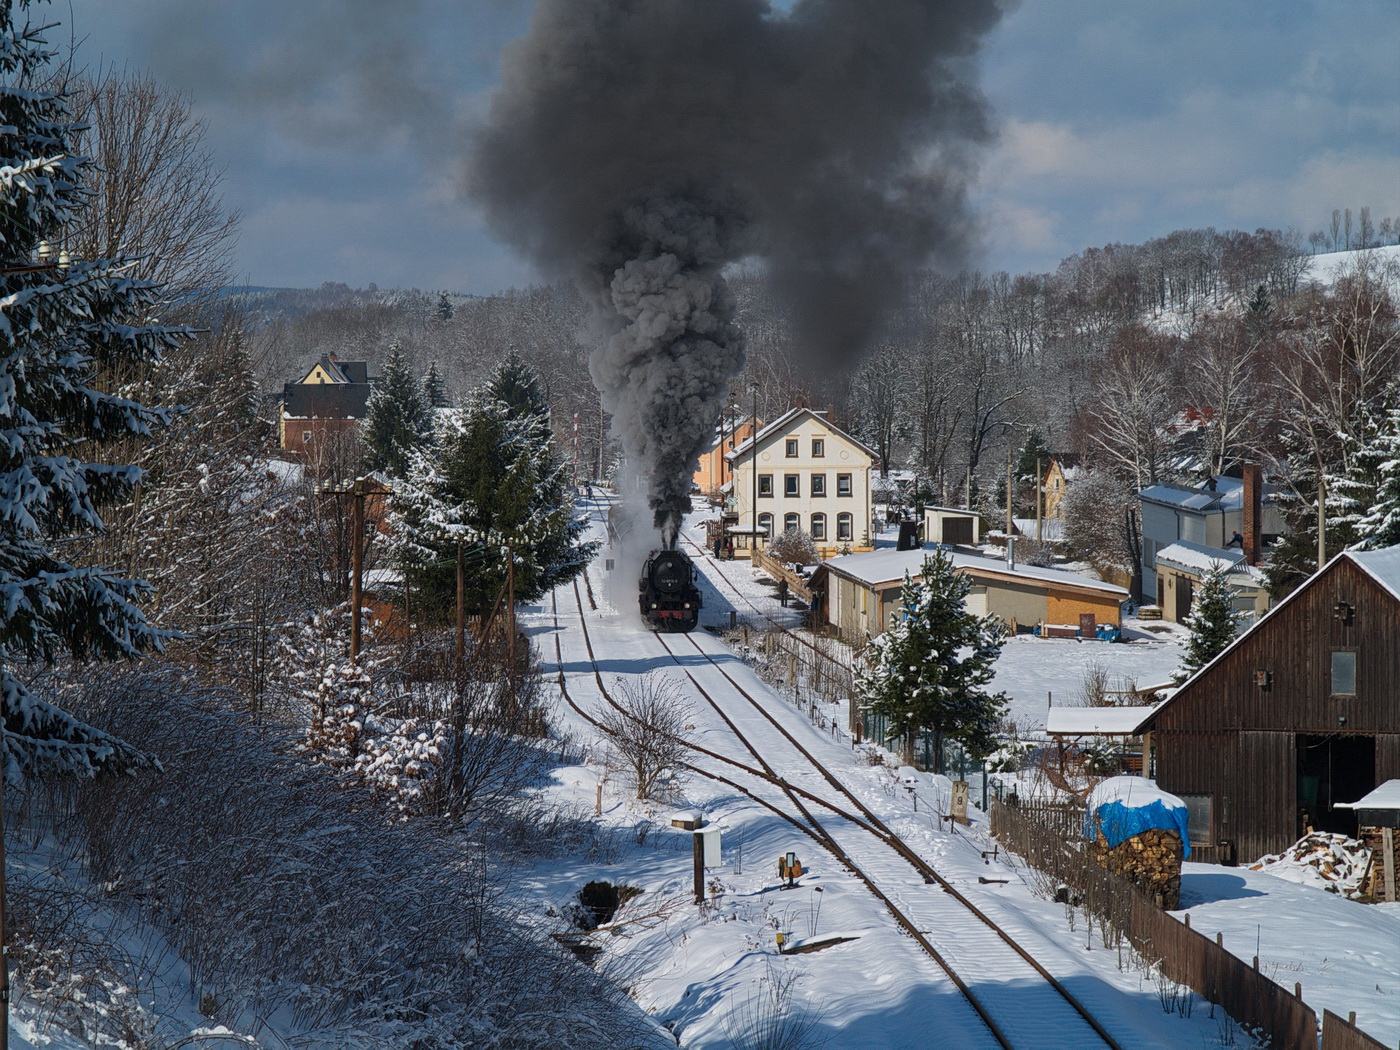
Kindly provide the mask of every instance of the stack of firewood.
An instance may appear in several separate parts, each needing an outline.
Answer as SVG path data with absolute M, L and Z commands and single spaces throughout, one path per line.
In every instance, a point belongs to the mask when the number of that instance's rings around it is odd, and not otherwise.
M 1391 828 L 1363 827 L 1360 836 L 1370 855 L 1369 869 L 1361 885 L 1363 895 L 1374 901 L 1400 901 L 1400 831 Z
M 1167 910 L 1177 909 L 1179 902 L 1183 849 L 1180 837 L 1175 831 L 1160 829 L 1147 829 L 1111 848 L 1101 831 L 1090 845 L 1092 854 L 1096 862 L 1133 882 L 1151 899 Z

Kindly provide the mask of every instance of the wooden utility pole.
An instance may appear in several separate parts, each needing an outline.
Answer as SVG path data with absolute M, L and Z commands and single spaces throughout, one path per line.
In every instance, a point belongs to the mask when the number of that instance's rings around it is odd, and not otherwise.
M 463 544 L 460 538 L 457 543 L 456 570 L 456 659 L 459 665 L 463 659 L 465 648 L 465 621 L 464 600 L 465 582 Z
M 1006 474 L 1005 535 L 1009 538 L 1013 532 L 1013 495 L 1012 452 L 1008 449 L 1006 461 Z
M 352 667 L 356 665 L 362 642 L 361 610 L 363 595 L 363 557 L 364 501 L 365 489 L 364 478 L 356 479 L 351 491 L 353 499 L 352 524 L 352 602 L 351 648 L 350 655 Z
M 508 544 L 506 548 L 508 557 L 507 572 L 507 627 L 508 631 L 507 648 L 508 674 L 514 676 L 515 662 L 514 656 L 516 629 L 516 617 L 514 605 L 514 598 L 513 547 Z
M 1043 539 L 1042 504 L 1042 460 L 1037 456 L 1036 465 L 1035 494 L 1036 506 L 1036 537 L 1037 543 L 1041 543 Z
M 1325 499 L 1325 480 L 1319 469 L 1317 504 L 1317 567 L 1319 572 L 1326 563 L 1326 539 L 1325 532 L 1326 522 Z

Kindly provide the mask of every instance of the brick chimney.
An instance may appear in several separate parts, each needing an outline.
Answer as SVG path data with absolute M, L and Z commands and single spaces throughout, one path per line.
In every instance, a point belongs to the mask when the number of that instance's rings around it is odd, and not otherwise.
M 1249 463 L 1243 466 L 1243 489 L 1242 493 L 1243 513 L 1243 551 L 1247 564 L 1254 566 L 1259 564 L 1261 559 L 1262 497 L 1261 469 L 1258 464 Z

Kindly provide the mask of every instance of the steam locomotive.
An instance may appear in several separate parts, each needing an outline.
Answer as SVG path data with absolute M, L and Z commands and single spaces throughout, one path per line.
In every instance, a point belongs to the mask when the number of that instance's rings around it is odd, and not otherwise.
M 639 604 L 643 622 L 653 630 L 661 632 L 687 632 L 697 627 L 702 601 L 701 592 L 696 583 L 696 571 L 690 558 L 680 550 L 658 549 L 648 555 L 639 582 Z

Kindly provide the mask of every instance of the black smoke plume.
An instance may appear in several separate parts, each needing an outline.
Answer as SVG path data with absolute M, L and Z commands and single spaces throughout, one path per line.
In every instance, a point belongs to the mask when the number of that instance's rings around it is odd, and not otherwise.
M 593 302 L 604 335 L 590 366 L 632 468 L 645 475 L 654 522 L 667 546 L 674 544 L 697 458 L 711 439 L 732 378 L 743 368 L 743 343 L 722 269 L 741 258 L 760 257 L 791 307 L 798 347 L 827 371 L 852 362 L 903 290 L 904 278 L 916 266 L 957 259 L 971 231 L 965 194 L 977 147 L 990 137 L 986 107 L 974 84 L 972 57 L 1001 12 L 997 0 L 800 0 L 784 13 L 765 0 L 539 0 L 529 32 L 508 54 L 488 125 L 477 138 L 469 186 L 497 231 L 549 273 L 573 275 Z

